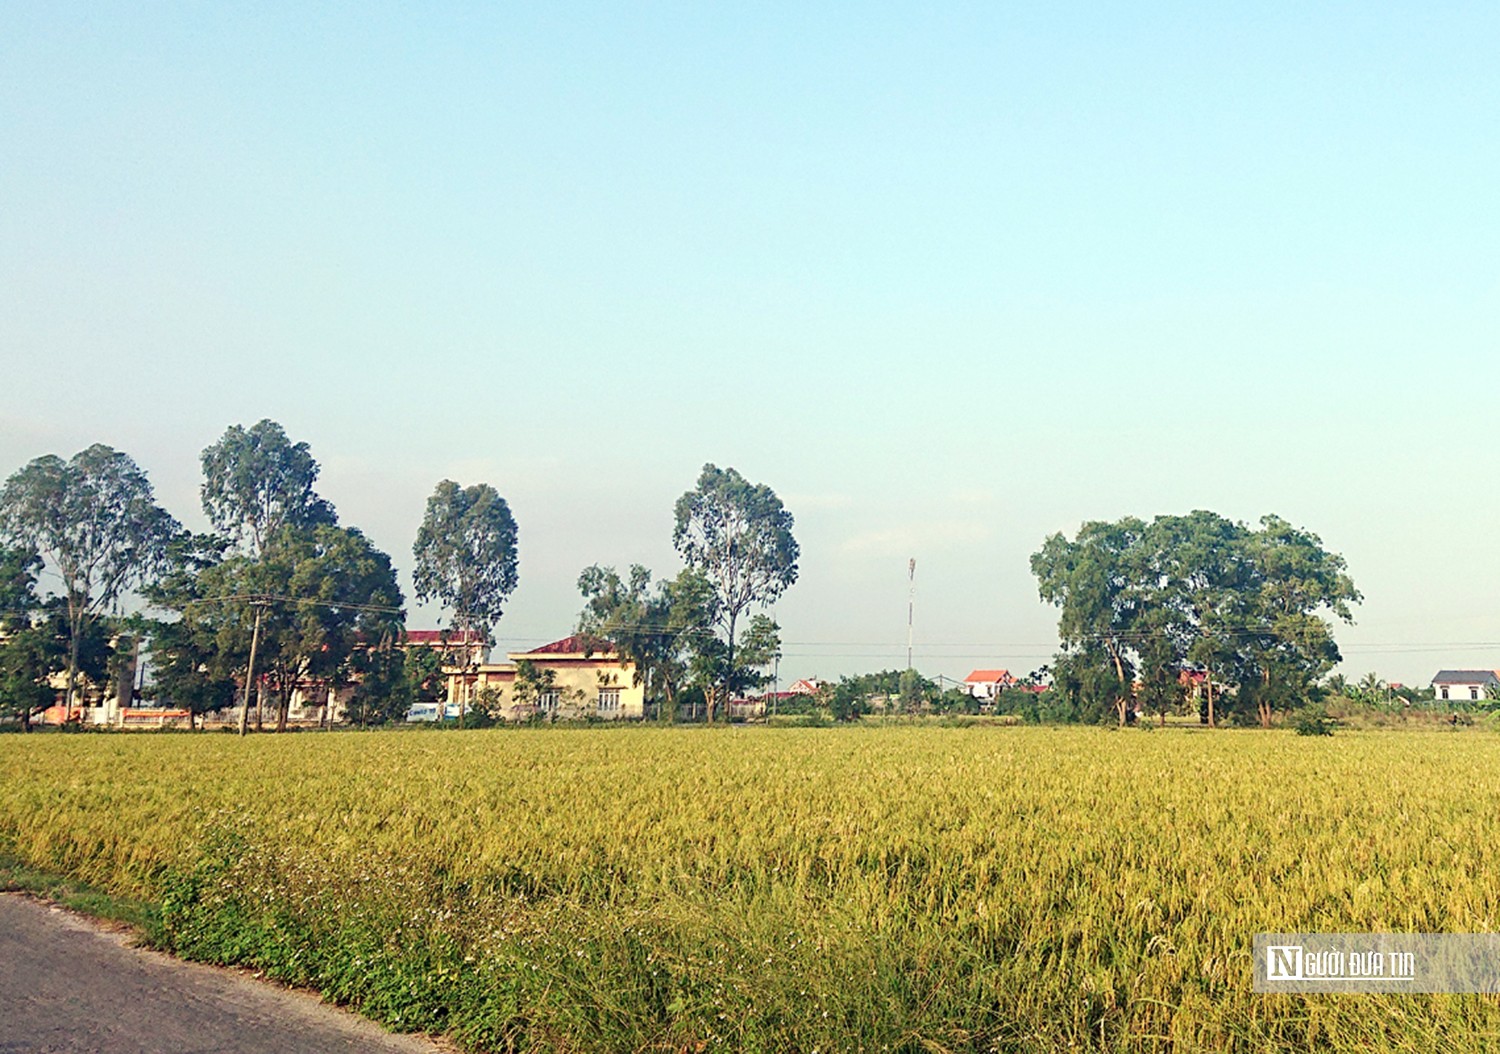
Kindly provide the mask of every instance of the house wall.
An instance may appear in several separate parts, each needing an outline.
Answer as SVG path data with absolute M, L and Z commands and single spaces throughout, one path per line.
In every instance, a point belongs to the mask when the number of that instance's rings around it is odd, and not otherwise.
M 1490 699 L 1494 687 L 1478 683 L 1460 683 L 1456 684 L 1433 684 L 1436 701 L 1452 700 L 1465 702 Z
M 301 722 L 316 720 L 327 720 L 331 723 L 340 723 L 345 719 L 347 704 L 353 696 L 354 689 L 351 685 L 332 690 L 320 682 L 296 685 L 291 694 L 288 709 L 288 720 Z M 331 707 L 331 720 L 325 708 Z
M 644 715 L 644 686 L 634 684 L 634 665 L 605 657 L 542 657 L 523 655 L 541 671 L 552 671 L 560 698 L 557 717 L 572 718 L 593 714 L 604 720 L 641 719 Z M 464 678 L 456 671 L 449 673 L 449 699 L 463 698 L 471 706 L 483 689 L 498 693 L 498 703 L 507 720 L 521 720 L 531 715 L 517 708 L 515 694 L 516 665 L 512 663 L 481 665 L 473 678 Z M 601 706 L 601 691 L 613 692 L 617 701 L 615 708 Z

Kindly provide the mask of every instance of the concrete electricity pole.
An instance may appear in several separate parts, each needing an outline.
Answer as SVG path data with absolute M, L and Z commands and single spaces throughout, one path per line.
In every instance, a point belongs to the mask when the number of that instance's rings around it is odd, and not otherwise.
M 239 722 L 238 734 L 242 737 L 246 735 L 247 729 L 249 704 L 254 678 L 256 657 L 261 619 L 266 603 L 263 599 L 255 599 L 250 602 L 255 609 L 255 614 L 246 680 Z

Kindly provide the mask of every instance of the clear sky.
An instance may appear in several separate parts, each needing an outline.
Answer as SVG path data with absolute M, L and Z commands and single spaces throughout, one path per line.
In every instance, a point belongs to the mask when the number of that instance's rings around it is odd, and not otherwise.
M 1343 552 L 1366 599 L 1343 642 L 1347 672 L 1423 684 L 1439 666 L 1500 667 L 1498 393 L 1500 383 L 1500 5 L 1474 4 L 874 4 L 0 3 L 0 475 L 39 455 L 106 441 L 138 459 L 174 515 L 200 527 L 198 454 L 231 424 L 276 418 L 322 462 L 321 491 L 406 569 L 425 499 L 439 479 L 492 483 L 510 501 L 521 528 L 521 584 L 497 633 L 503 650 L 564 636 L 578 615 L 577 572 L 589 563 L 642 563 L 672 574 L 671 507 L 708 460 L 774 487 L 797 519 L 802 578 L 775 609 L 786 643 L 781 679 L 905 665 L 907 558 L 917 557 L 916 664 L 928 674 L 1039 666 L 1055 648 L 1055 616 L 1037 601 L 1026 560 L 1048 533 L 1092 520 L 1209 508 L 1248 522 L 1275 511 Z

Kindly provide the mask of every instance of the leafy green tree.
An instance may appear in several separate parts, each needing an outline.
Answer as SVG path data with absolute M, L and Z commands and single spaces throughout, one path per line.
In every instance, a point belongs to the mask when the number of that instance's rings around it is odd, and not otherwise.
M 1112 721 L 1122 724 L 1128 719 L 1123 707 L 1117 660 L 1092 641 L 1066 649 L 1055 657 L 1052 666 L 1052 686 L 1049 694 L 1057 696 L 1075 720 L 1082 723 L 1096 724 Z
M 417 647 L 404 650 L 403 670 L 413 696 L 413 702 L 438 702 L 445 692 L 443 670 L 443 657 L 440 651 L 426 647 Z
M 273 658 L 279 653 L 274 629 L 281 628 L 283 641 L 289 620 L 283 610 L 289 596 L 283 589 L 292 539 L 309 540 L 321 529 L 337 529 L 335 509 L 314 491 L 319 469 L 306 442 L 292 442 L 280 424 L 265 418 L 251 427 L 231 426 L 217 442 L 201 452 L 204 479 L 200 493 L 204 514 L 238 552 L 209 575 L 215 583 L 203 601 L 223 606 L 213 614 L 215 642 L 221 654 L 249 677 L 249 659 L 257 621 L 273 610 L 270 595 L 275 593 L 282 619 L 269 621 L 269 662 L 257 659 L 256 673 L 279 670 Z M 283 727 L 287 697 L 281 692 L 278 727 Z M 261 726 L 260 697 L 257 693 L 257 729 Z M 254 686 L 246 686 L 246 700 Z
M 67 650 L 65 642 L 48 632 L 48 623 L 25 625 L 12 631 L 0 645 L 0 716 L 18 719 L 24 731 L 30 732 L 34 713 L 53 704 L 56 694 L 49 682 L 50 676 L 64 668 Z
M 1251 600 L 1255 629 L 1245 637 L 1246 664 L 1240 692 L 1253 700 L 1261 726 L 1270 728 L 1273 711 L 1291 709 L 1307 702 L 1317 682 L 1342 659 L 1328 617 L 1352 624 L 1352 606 L 1363 599 L 1348 573 L 1345 558 L 1324 548 L 1320 538 L 1274 515 L 1266 515 L 1246 540 L 1247 558 L 1254 570 Z
M 517 525 L 505 500 L 489 484 L 478 484 L 465 488 L 450 480 L 441 480 L 428 500 L 426 510 L 413 547 L 415 592 L 419 601 L 437 600 L 452 611 L 452 622 L 462 654 L 468 655 L 472 636 L 488 640 L 491 631 L 502 615 L 503 607 L 518 584 Z M 460 725 L 464 720 L 461 699 Z
M 25 732 L 30 732 L 33 713 L 52 704 L 56 694 L 49 684 L 50 676 L 63 668 L 66 648 L 45 616 L 44 606 L 35 589 L 42 562 L 36 553 L 20 549 L 0 548 L 0 717 L 17 719 Z
M 1146 548 L 1146 523 L 1130 516 L 1116 523 L 1091 522 L 1084 524 L 1072 542 L 1059 532 L 1046 539 L 1041 550 L 1031 557 L 1031 569 L 1037 580 L 1041 599 L 1060 608 L 1059 629 L 1063 650 L 1054 664 L 1054 681 L 1064 693 L 1074 694 L 1083 710 L 1092 710 L 1107 702 L 1123 725 L 1133 711 L 1133 683 L 1136 671 L 1134 644 L 1142 629 L 1142 616 L 1148 605 L 1146 594 L 1154 583 Z
M 1131 517 L 1114 524 L 1086 523 L 1073 541 L 1054 534 L 1031 560 L 1042 598 L 1062 608 L 1058 627 L 1064 649 L 1053 666 L 1054 688 L 1082 714 L 1093 712 L 1108 695 L 1121 724 L 1130 718 L 1132 697 L 1163 717 L 1181 704 L 1181 674 L 1190 665 L 1205 670 L 1204 720 L 1215 725 L 1219 711 L 1218 684 L 1235 686 L 1228 703 L 1242 714 L 1253 707 L 1261 723 L 1269 727 L 1273 711 L 1301 705 L 1316 689 L 1316 682 L 1340 659 L 1327 616 L 1350 620 L 1350 605 L 1360 600 L 1341 557 L 1324 549 L 1319 538 L 1274 516 L 1263 517 L 1259 531 L 1202 510 L 1183 516 L 1161 516 L 1148 525 Z
M 753 615 L 741 636 L 733 665 L 726 672 L 724 683 L 733 697 L 765 688 L 771 678 L 768 671 L 781 657 L 780 626 L 770 617 L 762 613 Z
M 901 710 L 912 715 L 920 710 L 929 697 L 926 685 L 921 675 L 915 669 L 908 669 L 901 672 L 898 691 L 898 697 Z
M 126 454 L 97 443 L 66 461 L 52 454 L 37 458 L 10 477 L 0 491 L 0 539 L 25 551 L 39 554 L 55 567 L 62 583 L 62 599 L 66 609 L 68 642 L 67 699 L 70 706 L 76 701 L 81 652 L 86 637 L 106 615 L 117 611 L 125 594 L 152 579 L 165 556 L 167 545 L 178 529 L 175 520 L 155 503 L 153 491 L 144 473 Z
M 354 675 L 353 688 L 345 714 L 350 722 L 361 727 L 383 724 L 401 719 L 417 699 L 417 687 L 413 680 L 413 656 L 397 647 L 390 633 L 386 633 L 379 641 L 370 646 L 354 648 L 350 656 L 350 669 Z M 417 649 L 430 655 L 432 649 Z
M 148 631 L 152 678 L 149 690 L 159 702 L 189 710 L 191 725 L 202 715 L 233 706 L 236 689 L 232 657 L 221 651 L 216 642 L 216 620 L 222 606 L 218 599 L 203 596 L 203 572 L 221 563 L 229 543 L 225 536 L 181 531 L 170 543 L 162 572 L 143 593 L 152 606 L 174 617 L 154 621 Z
M 320 470 L 306 442 L 291 442 L 280 424 L 265 418 L 248 429 L 238 425 L 231 426 L 217 442 L 201 452 L 204 481 L 200 490 L 203 509 L 213 526 L 254 556 L 259 556 L 268 541 L 286 526 L 310 528 L 337 522 L 332 507 L 313 490 Z
M 712 604 L 708 612 L 723 648 L 714 685 L 708 693 L 708 719 L 712 722 L 716 703 L 728 696 L 744 664 L 736 660 L 738 622 L 753 605 L 768 606 L 797 580 L 799 548 L 792 533 L 794 520 L 775 493 L 765 484 L 752 484 L 732 468 L 722 469 L 706 463 L 694 489 L 683 494 L 676 503 L 673 544 L 688 568 L 700 574 L 712 588 Z M 700 658 L 708 657 L 712 649 L 700 647 Z
M 639 565 L 633 565 L 624 579 L 611 567 L 593 566 L 582 571 L 577 584 L 586 601 L 577 626 L 581 634 L 606 640 L 616 648 L 623 660 L 633 663 L 635 684 L 644 684 L 647 699 L 663 721 L 675 721 L 680 693 L 695 666 L 694 660 L 704 645 L 712 645 L 714 640 L 709 624 L 713 597 L 711 585 L 700 574 L 689 569 L 653 588 L 651 571 Z
M 834 721 L 843 723 L 857 720 L 869 711 L 868 700 L 857 680 L 843 676 L 836 684 L 822 686 L 819 691 Z
M 311 528 L 284 526 L 267 540 L 258 559 L 240 553 L 203 572 L 203 591 L 207 597 L 264 597 L 256 665 L 277 704 L 276 729 L 285 730 L 292 695 L 297 688 L 315 686 L 332 691 L 351 682 L 353 654 L 373 642 L 399 639 L 404 623 L 403 600 L 390 559 L 355 528 L 322 525 Z M 243 671 L 247 665 L 253 614 L 244 604 L 224 604 L 215 617 L 215 645 Z
M 503 689 L 497 686 L 487 684 L 480 687 L 475 694 L 472 715 L 475 721 L 474 727 L 488 727 L 504 719 L 505 710 Z
M 151 662 L 152 680 L 148 690 L 162 704 L 188 710 L 190 725 L 203 715 L 227 709 L 234 705 L 237 686 L 235 680 L 223 667 L 216 651 L 205 645 L 210 639 L 197 632 L 196 624 L 180 620 L 158 623 L 151 636 L 149 651 Z
M 1159 601 L 1153 606 L 1166 617 L 1146 613 L 1144 623 L 1159 622 L 1167 636 L 1184 652 L 1176 662 L 1169 662 L 1163 648 L 1149 668 L 1176 681 L 1184 661 L 1198 664 L 1206 673 L 1204 684 L 1207 724 L 1216 725 L 1215 682 L 1239 680 L 1242 636 L 1248 619 L 1252 618 L 1253 572 L 1246 549 L 1247 528 L 1210 511 L 1196 510 L 1185 516 L 1159 516 L 1151 523 L 1145 543 L 1158 574 L 1154 582 L 1143 583 L 1145 593 L 1154 593 Z M 1164 684 L 1154 693 L 1157 706 L 1163 704 L 1171 694 Z
M 889 670 L 842 677 L 836 684 L 822 686 L 817 697 L 836 721 L 850 721 L 870 713 L 877 700 L 887 708 L 897 705 L 901 692 L 903 678 L 907 671 Z M 919 675 L 913 685 L 919 695 L 923 682 Z
M 1155 714 L 1161 724 L 1165 725 L 1167 714 L 1180 712 L 1184 705 L 1186 692 L 1183 682 L 1183 648 L 1172 630 L 1153 625 L 1157 620 L 1149 614 L 1143 621 L 1142 634 L 1136 645 L 1140 685 L 1137 701 L 1143 713 Z
M 0 629 L 8 632 L 27 622 L 42 605 L 36 591 L 38 576 L 43 568 L 43 562 L 35 551 L 19 548 L 0 547 Z

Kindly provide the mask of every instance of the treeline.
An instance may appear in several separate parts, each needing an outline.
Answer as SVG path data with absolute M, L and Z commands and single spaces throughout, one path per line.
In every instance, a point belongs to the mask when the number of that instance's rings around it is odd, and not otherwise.
M 52 681 L 61 673 L 68 704 L 79 702 L 82 684 L 129 699 L 127 676 L 144 650 L 153 679 L 145 694 L 198 715 L 239 705 L 242 729 L 255 701 L 255 722 L 285 728 L 294 692 L 343 694 L 348 720 L 365 725 L 398 718 L 415 702 L 440 697 L 444 662 L 459 662 L 469 640 L 488 640 L 518 582 L 518 528 L 505 499 L 489 484 L 437 483 L 412 549 L 416 598 L 443 606 L 454 646 L 448 655 L 404 647 L 405 602 L 392 561 L 316 492 L 319 468 L 306 443 L 292 441 L 275 421 L 247 427 L 235 425 L 202 453 L 201 504 L 211 531 L 192 533 L 157 504 L 147 477 L 125 453 L 95 444 L 66 461 L 52 454 L 29 462 L 0 487 L 0 711 L 25 725 L 56 697 Z M 1167 715 L 1198 707 L 1210 726 L 1231 714 L 1270 725 L 1273 713 L 1302 705 L 1340 658 L 1330 620 L 1350 621 L 1357 593 L 1341 556 L 1326 550 L 1317 536 L 1270 515 L 1252 528 L 1209 511 L 1085 524 L 1073 539 L 1055 533 L 1030 560 L 1043 600 L 1058 606 L 1061 649 L 1047 671 L 1050 691 L 1004 692 L 994 708 L 1030 720 L 1133 721 L 1139 714 Z M 672 541 L 684 568 L 662 580 L 644 567 L 588 566 L 577 581 L 585 602 L 577 630 L 610 641 L 636 666 L 652 710 L 671 720 L 684 712 L 714 720 L 732 699 L 763 689 L 780 655 L 779 626 L 761 610 L 797 581 L 799 553 L 791 516 L 771 488 L 710 464 L 675 505 Z M 913 671 L 886 671 L 826 685 L 814 704 L 839 721 L 871 712 L 964 712 L 979 705 L 968 693 L 934 684 Z M 140 597 L 154 617 L 123 612 L 129 597 Z M 39 589 L 44 568 L 56 577 L 56 588 Z
M 1098 713 L 1081 710 L 1073 700 L 1044 683 L 1049 669 L 1045 666 L 1001 688 L 992 695 L 978 695 L 946 678 L 930 678 L 913 669 L 891 670 L 847 676 L 820 685 L 816 692 L 777 699 L 769 713 L 841 722 L 855 721 L 868 716 L 899 718 L 995 717 L 1023 724 L 1072 724 L 1098 721 Z
M 156 503 L 150 481 L 127 454 L 97 443 L 66 461 L 54 455 L 37 458 L 12 475 L 0 491 L 0 534 L 6 566 L 19 569 L 5 583 L 0 661 L 7 675 L 0 704 L 27 728 L 34 710 L 53 702 L 52 678 L 64 673 L 64 703 L 71 708 L 85 701 L 85 684 L 97 695 L 131 699 L 129 677 L 144 656 L 153 676 L 144 693 L 197 715 L 255 701 L 257 722 L 267 701 L 276 727 L 284 728 L 293 692 L 356 686 L 351 710 L 357 719 L 376 707 L 405 710 L 410 679 L 397 643 L 404 629 L 404 601 L 391 560 L 357 528 L 342 525 L 333 506 L 315 491 L 319 468 L 305 443 L 292 442 L 278 424 L 265 420 L 250 428 L 234 426 L 202 453 L 201 503 L 212 531 L 192 533 Z M 43 567 L 56 574 L 61 586 L 43 597 L 37 585 Z M 132 596 L 158 617 L 123 611 Z
M 1317 681 L 1341 660 L 1330 620 L 1352 622 L 1351 606 L 1361 600 L 1342 557 L 1325 549 L 1317 536 L 1273 515 L 1264 516 L 1256 529 L 1206 510 L 1185 515 L 1086 523 L 1073 539 L 1054 533 L 1030 560 L 1042 600 L 1058 606 L 1061 649 L 1051 665 L 1052 688 L 1085 718 L 1107 715 L 1124 724 L 1141 714 L 1167 715 L 1196 702 L 1210 727 L 1230 713 L 1270 726 L 1274 712 L 1301 707 L 1317 692 Z
M 29 728 L 33 713 L 55 702 L 54 678 L 62 673 L 67 706 L 79 704 L 86 684 L 98 695 L 131 696 L 128 678 L 144 648 L 153 677 L 144 694 L 197 716 L 239 705 L 242 731 L 250 717 L 284 730 L 295 692 L 344 694 L 348 720 L 369 725 L 400 717 L 416 701 L 439 698 L 444 664 L 462 664 L 471 639 L 488 642 L 518 581 L 518 527 L 504 498 L 491 485 L 441 481 L 430 496 L 412 551 L 416 598 L 443 606 L 452 644 L 444 651 L 404 648 L 405 602 L 391 559 L 316 492 L 319 467 L 305 442 L 293 442 L 279 424 L 265 419 L 250 428 L 234 425 L 201 454 L 201 504 L 212 530 L 192 533 L 158 505 L 147 477 L 128 455 L 98 443 L 66 461 L 54 455 L 37 458 L 12 475 L 0 490 L 0 713 Z M 709 720 L 731 695 L 759 685 L 780 651 L 778 626 L 750 609 L 772 602 L 796 580 L 798 551 L 790 515 L 768 486 L 752 484 L 733 470 L 706 465 L 696 487 L 678 499 L 673 543 L 687 565 L 677 577 L 651 590 L 649 573 L 634 567 L 624 582 L 609 568 L 589 567 L 579 580 L 586 602 L 581 628 L 614 639 L 671 709 L 684 691 L 706 708 Z M 156 617 L 123 611 L 130 597 L 139 597 Z M 58 576 L 59 588 L 39 590 L 43 568 Z

